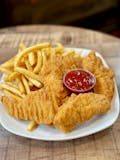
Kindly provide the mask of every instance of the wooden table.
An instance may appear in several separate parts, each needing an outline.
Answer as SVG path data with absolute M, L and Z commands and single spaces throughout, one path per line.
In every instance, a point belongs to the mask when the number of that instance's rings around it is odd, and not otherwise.
M 118 119 L 113 126 L 105 130 L 90 136 L 74 140 L 62 142 L 50 142 L 40 141 L 28 139 L 13 135 L 7 131 L 0 125 L 0 160 L 59 160 L 63 159 L 64 160 L 120 160 L 120 115 Z M 83 47 L 93 49 L 99 51 L 104 57 L 110 66 L 115 70 L 116 74 L 116 79 L 119 92 L 120 94 L 120 39 L 104 34 L 86 29 L 70 27 L 58 26 L 40 25 L 42 26 L 21 26 L 3 29 L 0 30 L 0 63 L 12 55 L 12 49 L 18 47 L 18 44 L 23 40 L 27 45 L 31 45 L 37 43 L 45 41 L 51 41 L 49 42 L 59 41 L 63 43 L 67 47 Z

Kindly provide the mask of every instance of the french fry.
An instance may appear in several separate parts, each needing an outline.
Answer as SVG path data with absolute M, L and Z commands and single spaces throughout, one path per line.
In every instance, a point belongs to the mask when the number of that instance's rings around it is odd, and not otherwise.
M 80 58 L 82 54 L 83 51 L 82 50 L 78 53 L 80 54 L 76 54 L 73 56 L 77 58 L 78 56 Z
M 33 69 L 28 59 L 29 58 L 25 58 L 25 64 L 27 69 L 31 71 L 33 70 Z
M 18 86 L 11 82 L 6 82 L 6 84 L 14 88 L 18 89 Z
M 11 73 L 8 77 L 7 76 L 5 80 L 8 81 L 12 81 L 16 79 L 20 74 L 21 73 L 15 72 Z
M 23 98 L 24 96 L 25 95 L 21 94 L 21 92 L 17 89 L 13 87 L 9 86 L 11 85 L 5 84 L 0 84 L 0 88 L 3 89 L 5 89 L 13 93 L 14 94 L 15 94 Z
M 56 43 L 57 48 L 60 48 L 64 49 L 63 45 L 61 43 L 57 42 Z
M 15 71 L 16 71 L 24 75 L 25 76 L 27 76 L 38 81 L 39 81 L 39 76 L 33 73 L 33 72 L 23 68 L 19 67 L 15 67 Z
M 28 83 L 31 88 L 33 86 L 33 82 L 32 84 L 29 80 Z
M 26 47 L 24 43 L 22 41 L 19 46 L 19 48 L 18 53 L 23 51 Z
M 34 52 L 30 52 L 28 56 L 29 62 L 32 67 L 35 63 L 37 61 L 35 60 L 35 56 Z
M 63 56 L 66 56 L 72 54 L 70 55 L 75 55 L 75 51 L 73 50 L 68 50 L 70 51 L 65 51 L 63 54 Z
M 41 88 L 43 85 L 41 82 L 31 78 L 27 76 L 26 77 L 29 81 L 30 82 L 35 86 L 39 88 Z
M 12 72 L 12 71 L 8 69 L 1 66 L 0 67 L 0 71 L 7 74 L 11 74 Z
M 51 54 L 55 54 L 56 52 L 54 48 L 49 48 L 51 47 L 47 48 L 42 48 L 44 49 L 38 51 L 41 51 L 41 54 L 47 56 L 45 57 L 49 57 Z
M 35 128 L 39 125 L 34 121 L 30 121 L 30 123 L 28 125 L 27 130 L 29 131 L 33 131 L 35 129 L 37 129 Z
M 44 48 L 50 47 L 50 43 L 46 43 L 48 42 L 40 44 L 27 48 L 21 52 L 16 56 L 16 60 L 14 64 L 15 67 L 19 66 L 20 63 L 23 57 L 31 52 L 32 52 L 43 49 Z
M 64 52 L 64 48 L 61 43 L 57 42 L 56 44 L 57 48 L 56 46 L 55 50 L 57 53 L 61 53 Z
M 39 73 L 40 70 L 42 66 L 42 56 L 41 51 L 38 51 L 37 54 L 37 63 L 33 71 L 35 73 Z
M 12 58 L 4 63 L 0 65 L 3 67 L 6 68 L 10 68 L 14 67 L 14 63 L 15 57 Z
M 47 61 L 48 56 L 47 55 L 44 50 L 43 52 L 42 50 L 41 55 L 42 53 L 42 59 L 43 63 L 45 61 Z
M 16 77 L 16 79 L 18 86 L 18 87 L 21 92 L 21 93 L 25 93 L 25 89 L 20 75 L 17 79 Z
M 3 77 L 5 82 L 8 82 L 8 79 L 9 75 L 5 74 L 4 73 L 4 77 Z
M 22 99 L 18 96 L 14 94 L 6 89 L 3 89 L 3 92 L 7 95 L 13 98 L 13 99 L 20 100 Z
M 24 43 L 22 41 L 19 45 L 18 54 L 23 51 L 26 47 Z M 19 65 L 23 65 L 24 61 L 24 59 L 21 59 L 21 64 Z
M 30 93 L 30 90 L 28 82 L 26 78 L 22 75 L 22 81 L 24 85 L 27 95 L 28 94 Z

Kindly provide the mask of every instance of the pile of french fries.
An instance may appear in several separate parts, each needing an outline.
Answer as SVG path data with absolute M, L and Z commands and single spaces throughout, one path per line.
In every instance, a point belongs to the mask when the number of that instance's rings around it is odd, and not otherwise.
M 51 52 L 54 53 L 59 53 L 63 54 L 63 56 L 70 54 L 75 54 L 75 52 L 73 50 L 67 51 L 65 49 L 60 43 L 56 43 L 56 47 L 54 48 L 51 47 L 50 43 L 46 42 L 46 43 L 39 44 L 28 48 L 27 49 L 24 43 L 20 43 L 18 51 L 18 53 L 13 57 L 4 63 L 0 65 L 0 70 L 3 74 L 4 72 L 4 78 L 3 83 L 0 83 L 0 90 L 6 94 L 8 96 L 17 100 L 19 100 L 22 98 L 23 98 L 32 91 L 35 90 L 41 89 L 43 86 L 42 82 L 40 82 L 39 77 L 39 73 L 41 69 L 43 61 L 43 57 L 45 53 L 50 54 Z M 37 124 L 33 121 L 31 121 L 28 125 L 28 130 L 31 131 L 35 128 L 36 128 Z

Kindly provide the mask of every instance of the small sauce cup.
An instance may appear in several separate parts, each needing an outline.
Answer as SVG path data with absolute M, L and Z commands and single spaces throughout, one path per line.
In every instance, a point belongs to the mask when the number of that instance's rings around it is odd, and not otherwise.
M 63 82 L 65 86 L 70 92 L 77 93 L 84 93 L 92 91 L 94 87 L 96 82 L 96 78 L 95 77 L 92 73 L 87 70 L 81 69 L 75 69 L 71 70 L 68 72 L 64 74 L 63 78 Z

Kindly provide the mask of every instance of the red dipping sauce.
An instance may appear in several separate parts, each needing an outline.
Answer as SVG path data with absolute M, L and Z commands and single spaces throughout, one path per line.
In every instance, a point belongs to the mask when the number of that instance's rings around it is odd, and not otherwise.
M 66 87 L 71 91 L 75 93 L 82 93 L 90 91 L 94 86 L 96 82 L 96 79 L 94 75 L 90 72 L 86 70 L 82 69 L 75 69 L 73 70 L 72 70 L 66 73 L 63 78 L 63 82 Z

